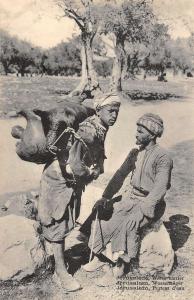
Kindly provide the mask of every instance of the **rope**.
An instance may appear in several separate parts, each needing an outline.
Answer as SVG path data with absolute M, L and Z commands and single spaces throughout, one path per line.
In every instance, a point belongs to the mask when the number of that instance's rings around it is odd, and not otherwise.
M 67 127 L 58 137 L 53 144 L 49 147 L 49 151 L 53 154 L 57 154 L 52 151 L 52 147 L 55 146 L 55 145 L 61 138 L 65 133 L 69 133 L 74 136 L 74 138 L 82 142 L 82 143 L 87 150 L 88 150 L 88 147 L 82 138 L 77 134 L 73 128 Z

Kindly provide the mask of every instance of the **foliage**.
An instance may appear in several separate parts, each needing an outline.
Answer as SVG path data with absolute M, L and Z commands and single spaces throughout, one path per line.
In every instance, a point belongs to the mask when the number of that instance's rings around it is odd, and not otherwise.
M 4 69 L 5 74 L 7 75 L 10 70 L 10 67 L 12 63 L 15 53 L 15 49 L 14 45 L 16 41 L 16 39 L 15 38 L 11 38 L 7 32 L 2 30 L 0 30 L 0 61 Z
M 35 65 L 35 58 L 38 57 L 39 53 L 38 49 L 34 47 L 29 43 L 24 41 L 19 41 L 19 39 L 15 45 L 15 55 L 14 55 L 12 63 L 15 67 L 19 74 L 20 72 L 21 76 L 24 76 L 25 73 L 27 73 L 27 69 L 29 66 L 34 67 Z
M 110 0 L 54 0 L 62 9 L 63 15 L 67 16 L 74 20 L 79 27 L 81 32 L 80 36 L 59 44 L 51 49 L 45 50 L 34 46 L 30 43 L 9 35 L 6 31 L 0 30 L 0 73 L 4 72 L 6 74 L 14 72 L 23 76 L 27 74 L 37 74 L 60 75 L 68 76 L 71 75 L 85 75 L 85 87 L 90 84 L 98 88 L 98 80 L 95 74 L 105 77 L 110 75 L 115 76 L 114 70 L 117 72 L 117 88 L 121 83 L 121 79 L 130 77 L 133 78 L 143 70 L 146 74 L 150 72 L 157 74 L 164 72 L 166 68 L 172 68 L 175 74 L 179 70 L 185 73 L 194 69 L 194 32 L 189 38 L 172 40 L 168 34 L 168 27 L 160 22 L 159 24 L 153 12 L 151 0 Z M 105 34 L 107 38 L 111 36 L 115 52 L 115 59 L 109 59 L 106 47 L 100 35 Z M 85 57 L 81 56 L 84 53 Z M 82 50 L 84 44 L 84 51 Z
M 6 75 L 10 72 L 14 71 L 21 74 L 22 76 L 29 71 L 29 68 L 27 72 L 27 68 L 31 66 L 35 68 L 38 57 L 40 57 L 41 50 L 37 47 L 32 46 L 30 43 L 21 40 L 16 37 L 11 36 L 6 32 L 1 30 L 0 33 L 0 46 L 1 50 L 0 55 L 0 60 L 4 68 L 5 73 Z
M 100 59 L 102 60 L 95 60 L 94 62 L 94 66 L 96 71 L 98 75 L 106 78 L 106 77 L 111 75 L 112 71 L 112 67 L 113 63 L 112 59 L 104 59 L 106 60 Z
M 170 65 L 172 69 L 173 69 L 175 74 L 180 70 L 184 73 L 186 73 L 186 71 L 192 71 L 192 70 L 194 67 L 194 61 L 192 44 L 190 44 L 190 39 L 179 38 L 176 40 L 170 40 L 168 44 L 168 48 L 170 59 Z
M 80 50 L 79 46 L 76 41 L 71 40 L 68 44 L 63 42 L 45 52 L 45 58 L 43 63 L 45 71 L 48 75 L 66 75 L 64 76 L 72 75 L 77 74 L 75 75 L 80 75 L 81 69 L 81 65 Z
M 125 1 L 127 0 L 119 1 L 117 0 L 112 3 L 108 2 L 103 9 L 103 15 L 104 17 L 101 23 L 101 30 L 106 34 L 111 32 L 115 35 L 117 40 L 118 39 L 123 41 L 127 40 L 133 43 L 139 41 L 144 41 L 147 36 L 147 28 L 150 24 L 154 18 L 154 15 L 149 1 L 141 0 L 135 0 Z
M 68 17 L 74 20 L 78 26 L 81 31 L 82 34 L 86 33 L 90 33 L 94 36 L 96 34 L 99 24 L 100 20 L 99 15 L 100 17 L 101 8 L 103 5 L 101 0 L 54 0 L 58 7 L 60 7 L 62 12 Z M 62 17 L 64 16 L 63 14 Z
M 156 22 L 152 27 L 148 38 L 150 42 L 145 45 L 146 47 L 144 53 L 145 53 L 143 61 L 141 63 L 141 67 L 144 67 L 145 71 L 145 74 L 149 72 L 155 72 L 156 74 L 163 73 L 169 64 L 170 60 L 170 54 L 168 50 L 168 43 L 170 39 L 170 37 L 168 34 L 168 26 L 165 25 L 160 23 Z
M 35 47 L 31 44 L 25 41 L 19 39 L 15 37 L 11 36 L 5 31 L 0 31 L 0 61 L 3 67 L 5 74 L 14 73 L 21 74 L 22 77 L 26 74 L 37 74 L 60 75 L 80 75 L 81 69 L 80 47 L 78 42 L 79 38 L 73 39 L 66 43 L 63 42 L 54 47 L 49 50 L 43 51 L 41 48 Z
M 112 77 L 112 89 L 122 90 L 122 82 L 121 80 L 125 72 L 126 76 L 126 69 L 130 70 L 130 67 L 126 65 L 132 62 L 131 57 L 127 56 L 125 49 L 126 40 L 130 44 L 139 43 L 144 43 L 144 44 L 149 42 L 149 37 L 150 29 L 155 21 L 155 17 L 152 8 L 151 2 L 148 0 L 133 0 L 129 1 L 123 0 L 111 2 L 106 3 L 103 12 L 104 17 L 101 23 L 101 32 L 105 34 L 113 34 L 114 38 L 115 54 L 115 58 L 113 66 Z

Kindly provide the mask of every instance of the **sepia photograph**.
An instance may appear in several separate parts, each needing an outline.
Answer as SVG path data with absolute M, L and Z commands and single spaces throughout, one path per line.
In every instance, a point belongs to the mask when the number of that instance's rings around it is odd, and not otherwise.
M 193 285 L 194 279 L 194 127 L 194 0 L 0 0 L 0 237 L 0 300 L 74 300 L 105 300 L 190 300 L 194 299 Z

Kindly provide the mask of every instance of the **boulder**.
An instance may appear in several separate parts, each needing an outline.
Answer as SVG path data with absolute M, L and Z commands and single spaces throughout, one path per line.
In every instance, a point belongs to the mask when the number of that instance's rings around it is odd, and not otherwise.
M 37 215 L 37 206 L 38 192 L 33 191 L 29 191 L 31 192 L 28 192 L 10 195 L 5 195 L 5 196 L 1 204 L 0 217 L 12 214 L 25 217 L 29 219 L 35 220 Z
M 41 268 L 45 268 L 47 263 L 47 257 L 44 250 L 43 244 L 36 230 L 37 226 L 37 222 L 26 218 L 21 216 L 11 215 L 0 218 L 0 226 L 1 230 L 0 239 L 0 280 L 20 280 L 28 276 L 32 275 L 41 270 Z
M 172 244 L 168 233 L 162 221 L 158 221 L 152 225 L 149 229 L 145 229 L 143 233 L 142 238 L 139 256 L 139 270 L 141 274 L 148 274 L 152 275 L 158 273 L 162 273 L 167 276 L 171 272 L 174 262 L 174 251 L 172 248 Z
M 14 111 L 10 111 L 7 113 L 7 117 L 11 118 L 15 118 L 18 117 L 18 112 L 13 110 Z

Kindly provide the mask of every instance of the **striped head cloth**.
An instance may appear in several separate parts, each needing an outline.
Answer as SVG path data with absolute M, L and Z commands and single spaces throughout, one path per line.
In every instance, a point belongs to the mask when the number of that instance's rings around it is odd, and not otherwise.
M 147 113 L 138 119 L 137 124 L 142 126 L 149 130 L 151 133 L 158 137 L 161 137 L 163 133 L 164 129 L 163 121 L 160 117 L 160 116 L 155 114 L 149 113 Z

